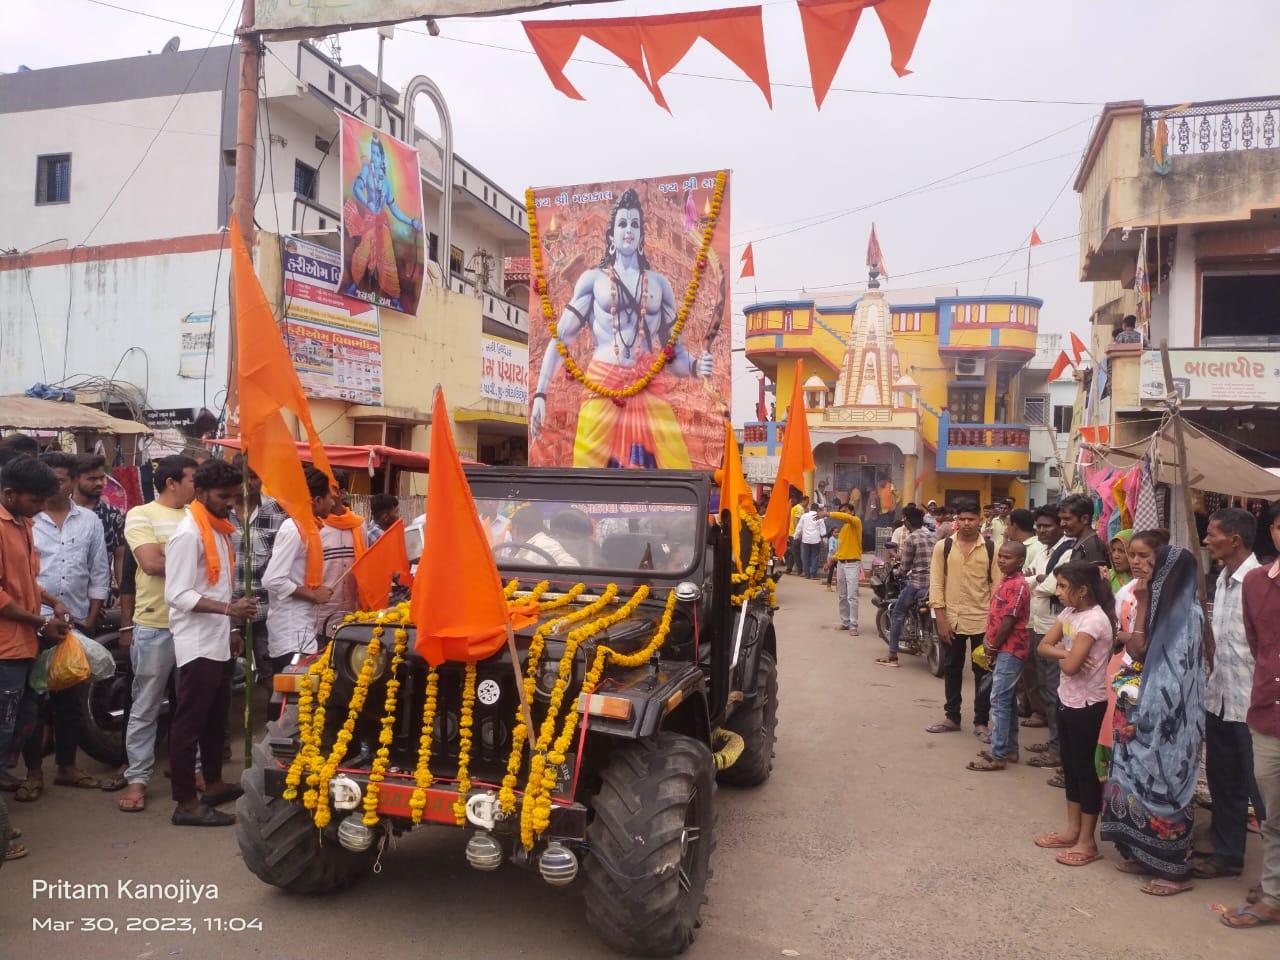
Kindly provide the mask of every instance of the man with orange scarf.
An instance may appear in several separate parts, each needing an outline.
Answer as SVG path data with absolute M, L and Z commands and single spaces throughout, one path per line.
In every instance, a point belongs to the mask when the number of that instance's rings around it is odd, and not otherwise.
M 194 475 L 196 498 L 166 545 L 165 592 L 177 668 L 177 704 L 170 730 L 172 791 L 176 806 L 170 822 L 182 826 L 223 826 L 235 823 L 234 815 L 214 809 L 241 796 L 242 788 L 222 781 L 222 758 L 230 701 L 233 658 L 243 650 L 243 640 L 231 624 L 255 616 L 257 603 L 250 597 L 232 600 L 235 560 L 230 534 L 234 528 L 229 518 L 243 481 L 242 474 L 226 461 L 211 459 L 198 466 Z M 203 794 L 197 792 L 195 768 L 198 748 L 205 785 Z
M 339 530 L 325 524 L 334 507 L 335 499 L 328 476 L 308 466 L 305 471 L 312 511 L 320 526 L 320 539 L 325 559 L 319 583 L 308 579 L 307 545 L 293 518 L 284 520 L 277 534 L 271 557 L 263 574 L 262 583 L 268 594 L 268 656 L 274 671 L 278 672 L 291 662 L 295 654 L 315 652 L 318 648 L 316 637 L 323 624 L 320 613 L 331 605 L 335 593 L 333 585 L 354 560 L 354 549 L 348 554 L 345 567 L 340 567 L 336 553 Z M 335 548 L 335 557 L 329 557 L 331 547 Z

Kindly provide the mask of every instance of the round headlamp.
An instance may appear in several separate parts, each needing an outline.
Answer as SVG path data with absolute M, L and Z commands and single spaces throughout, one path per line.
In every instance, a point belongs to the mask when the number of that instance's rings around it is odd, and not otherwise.
M 369 646 L 365 644 L 353 644 L 348 648 L 347 657 L 347 665 L 353 678 L 357 678 L 369 655 Z M 371 680 L 376 681 L 385 673 L 388 663 L 386 649 L 381 649 L 378 653 L 376 662 L 373 668 Z

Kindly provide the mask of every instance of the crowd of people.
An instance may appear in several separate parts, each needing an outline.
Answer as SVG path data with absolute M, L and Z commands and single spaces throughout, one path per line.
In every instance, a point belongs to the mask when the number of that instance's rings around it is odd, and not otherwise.
M 981 512 L 976 502 L 956 502 L 944 532 L 935 506 L 905 508 L 896 564 L 904 585 L 890 621 L 889 652 L 876 663 L 896 668 L 904 612 L 926 596 L 944 652 L 944 716 L 926 729 L 937 736 L 962 730 L 966 664 L 973 677 L 971 728 L 981 747 L 967 769 L 988 774 L 1022 762 L 1054 772 L 1048 783 L 1065 791 L 1065 825 L 1034 839 L 1065 867 L 1082 867 L 1103 859 L 1099 841 L 1111 844 L 1119 855 L 1117 870 L 1141 877 L 1141 891 L 1162 898 L 1190 890 L 1195 880 L 1239 876 L 1244 868 L 1246 840 L 1251 823 L 1263 836 L 1261 879 L 1244 904 L 1223 913 L 1223 922 L 1234 929 L 1280 923 L 1280 811 L 1280 764 L 1280 560 L 1261 563 L 1253 551 L 1258 520 L 1249 511 L 1227 508 L 1210 515 L 1203 544 L 1218 571 L 1209 601 L 1200 599 L 1197 558 L 1159 529 L 1121 530 L 1107 543 L 1097 534 L 1091 498 L 1074 494 L 1033 512 L 1000 502 Z M 1211 801 L 1210 851 L 1193 854 L 1194 798 L 1203 768 Z M 1280 551 L 1279 503 L 1267 518 L 1275 548 Z M 1024 746 L 1019 740 L 1031 728 L 1045 729 L 1045 740 Z
M 154 497 L 124 513 L 104 501 L 105 459 L 98 455 L 40 451 L 34 439 L 17 434 L 0 439 L 0 788 L 20 803 L 38 802 L 45 790 L 43 760 L 52 743 L 55 787 L 119 792 L 116 807 L 127 814 L 145 809 L 157 765 L 171 779 L 172 823 L 181 826 L 223 826 L 235 823 L 234 815 L 219 808 L 238 798 L 242 788 L 222 780 L 222 764 L 230 755 L 228 725 L 234 665 L 250 629 L 263 675 L 285 668 L 297 655 L 314 652 L 332 617 L 358 607 L 350 568 L 363 551 L 398 520 L 399 500 L 390 494 L 373 497 L 368 521 L 350 511 L 325 474 L 307 467 L 307 479 L 323 557 L 311 558 L 297 524 L 262 489 L 261 481 L 243 461 L 168 456 L 153 464 Z M 125 763 L 112 777 L 94 777 L 76 766 L 87 695 L 84 683 L 49 693 L 39 681 L 46 659 L 71 630 L 90 638 L 108 626 L 116 628 L 132 669 L 131 696 L 124 732 Z M 164 704 L 169 703 L 168 755 L 158 755 L 157 737 Z M 28 854 L 18 832 L 3 852 L 7 860 Z M 252 575 L 248 590 L 241 574 L 247 562 Z

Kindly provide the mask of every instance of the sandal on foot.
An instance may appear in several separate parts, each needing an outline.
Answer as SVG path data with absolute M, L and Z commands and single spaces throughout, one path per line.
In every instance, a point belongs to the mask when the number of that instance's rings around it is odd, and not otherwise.
M 998 771 L 1006 769 L 1006 761 L 995 757 L 989 757 L 969 762 L 967 766 L 967 770 L 978 772 L 985 772 Z
M 147 799 L 146 793 L 137 796 L 125 795 L 120 797 L 117 802 L 118 808 L 121 812 L 131 813 L 132 812 L 141 812 L 146 809 Z
M 1020 756 L 1017 752 L 1007 755 L 1002 759 L 1009 764 L 1016 764 L 1020 762 Z M 992 754 L 990 750 L 982 750 L 977 753 L 978 757 L 990 760 L 997 759 Z
M 171 824 L 178 826 L 196 826 L 203 827 L 230 826 L 235 824 L 236 820 L 235 816 L 202 804 L 198 810 L 193 813 L 176 807 L 171 817 Z
M 54 778 L 53 783 L 56 785 L 80 789 L 101 789 L 102 783 L 99 779 L 87 774 L 81 773 L 76 776 L 59 776 Z
M 1276 924 L 1280 924 L 1280 914 L 1265 913 L 1258 905 L 1252 905 L 1229 910 L 1221 916 L 1220 921 L 1226 926 L 1237 929 L 1252 928 Z
M 1055 857 L 1056 862 L 1065 866 L 1076 867 L 1090 864 L 1103 858 L 1100 852 L 1086 853 L 1078 851 L 1064 850 Z
M 926 733 L 937 734 L 952 732 L 958 732 L 960 728 L 959 724 L 948 720 L 936 723 L 926 728 Z
M 115 792 L 125 788 L 128 784 L 123 775 L 117 774 L 100 782 L 100 788 L 105 792 Z
M 1234 877 L 1241 875 L 1243 867 L 1232 867 L 1224 865 L 1211 857 L 1195 861 L 1192 866 L 1192 873 L 1195 877 L 1203 879 L 1210 879 Z
M 975 723 L 972 731 L 974 736 L 984 741 L 982 742 L 989 742 L 990 732 L 989 725 Z
M 1028 751 L 1032 753 L 1040 753 L 1049 752 L 1051 748 L 1049 742 L 1033 744 L 1027 747 Z
M 24 803 L 33 802 L 39 799 L 42 794 L 44 789 L 44 785 L 43 781 L 34 781 L 26 780 L 17 789 L 15 795 L 15 801 Z
M 1033 839 L 1036 846 L 1045 849 L 1067 849 L 1075 845 L 1076 838 L 1067 839 L 1059 833 L 1055 832 L 1038 836 Z
M 1046 781 L 1047 785 L 1058 788 L 1063 789 L 1065 788 L 1065 778 L 1062 772 L 1060 771 Z
M 895 668 L 900 666 L 898 658 L 885 656 L 878 658 L 874 661 L 876 664 Z
M 1057 754 L 1047 751 L 1040 751 L 1036 756 L 1029 760 L 1029 766 L 1040 768 L 1057 768 L 1061 766 L 1061 759 Z
M 5 862 L 17 860 L 26 857 L 28 852 L 26 848 L 23 844 L 17 843 L 11 841 L 5 850 L 4 857 Z
M 1146 894 L 1159 897 L 1170 897 L 1193 889 L 1193 884 L 1189 882 L 1182 882 L 1172 881 L 1162 878 L 1155 878 L 1140 886 L 1140 891 Z
M 1047 727 L 1047 723 L 1045 719 L 1037 715 L 1034 715 L 1020 721 L 1020 726 L 1027 728 L 1043 728 Z

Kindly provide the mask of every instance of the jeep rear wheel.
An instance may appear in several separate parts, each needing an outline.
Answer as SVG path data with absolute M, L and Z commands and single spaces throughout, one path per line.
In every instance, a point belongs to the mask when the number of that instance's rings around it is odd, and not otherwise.
M 756 786 L 765 782 L 770 776 L 776 740 L 778 683 L 776 663 L 772 655 L 762 652 L 757 669 L 754 701 L 741 705 L 725 723 L 725 727 L 743 737 L 744 750 L 734 764 L 718 773 L 720 783 L 737 786 Z
M 707 882 L 711 875 L 710 859 L 715 845 L 714 762 L 709 747 L 693 738 L 664 731 L 655 737 L 617 749 L 602 773 L 602 784 L 593 801 L 594 818 L 587 830 L 589 854 L 584 867 L 586 918 L 592 929 L 611 947 L 629 955 L 672 956 L 685 950 L 695 937 Z
M 264 765 L 276 763 L 264 738 L 254 748 L 254 765 L 242 774 L 241 784 L 245 792 L 236 805 L 238 842 L 245 864 L 260 880 L 294 893 L 313 894 L 334 892 L 352 884 L 370 872 L 376 856 L 376 846 L 362 853 L 347 852 L 334 838 L 321 843 L 310 812 L 299 803 L 266 796 L 264 785 Z

